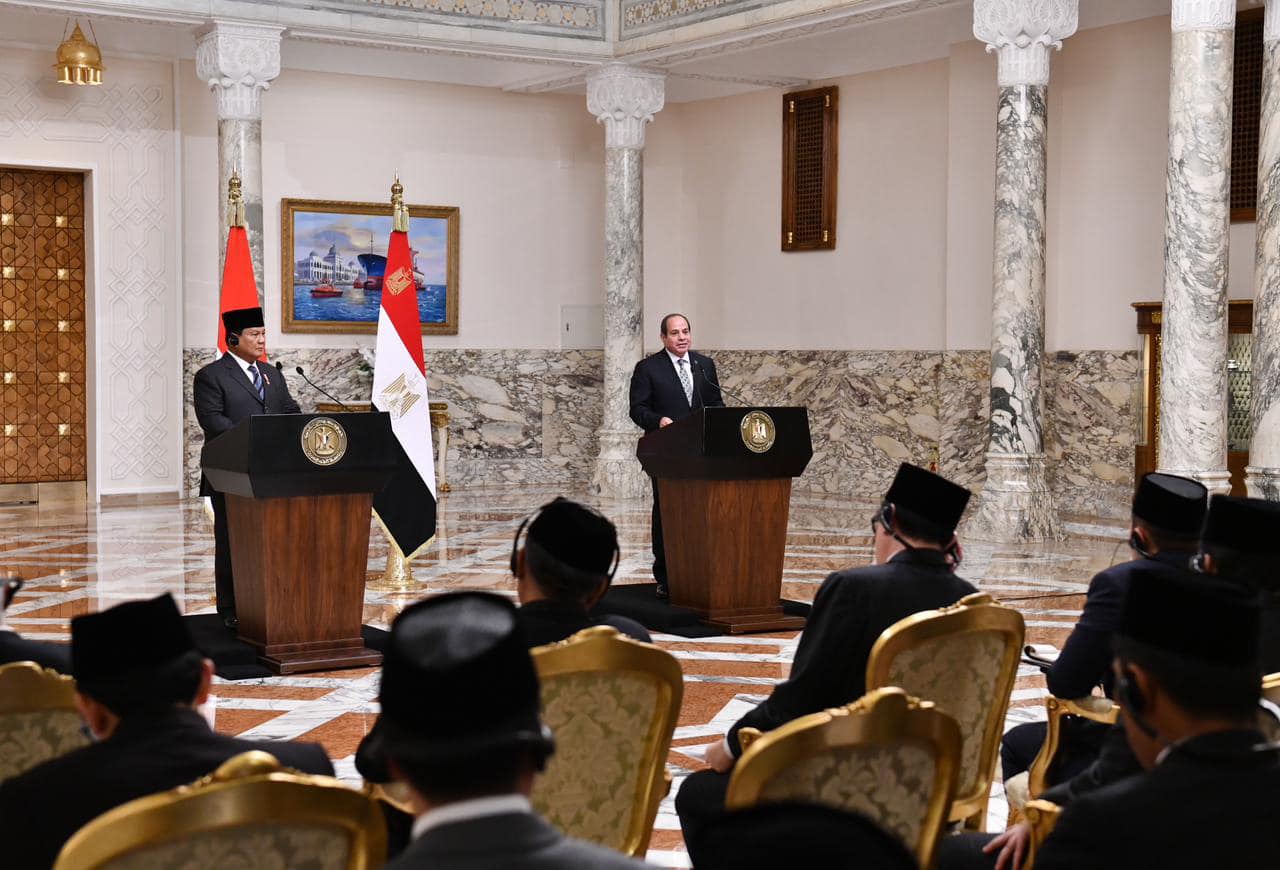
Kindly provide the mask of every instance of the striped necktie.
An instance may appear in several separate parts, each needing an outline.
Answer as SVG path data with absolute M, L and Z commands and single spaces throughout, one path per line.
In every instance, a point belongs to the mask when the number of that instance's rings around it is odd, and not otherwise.
M 265 395 L 264 382 L 262 376 L 257 368 L 256 364 L 252 364 L 247 368 L 252 379 L 254 387 L 259 397 L 260 401 L 265 401 Z
M 688 368 L 688 359 L 680 359 L 678 369 L 679 377 L 687 400 L 692 407 L 693 391 L 693 387 Z

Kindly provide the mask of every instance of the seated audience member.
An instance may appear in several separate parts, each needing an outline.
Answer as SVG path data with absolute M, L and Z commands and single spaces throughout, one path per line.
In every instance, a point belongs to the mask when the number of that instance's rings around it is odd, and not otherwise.
M 0 580 L 3 585 L 0 601 L 0 665 L 24 661 L 29 661 L 65 674 L 71 672 L 70 651 L 66 644 L 37 641 L 24 638 L 5 624 L 5 613 L 14 596 L 23 584 L 23 580 L 15 575 L 11 575 Z
M 1112 636 L 1117 624 L 1132 571 L 1152 569 L 1186 570 L 1197 548 L 1198 537 L 1204 521 L 1208 495 L 1206 488 L 1195 480 L 1159 473 L 1145 474 L 1134 496 L 1129 544 L 1133 560 L 1112 566 L 1092 577 L 1082 614 L 1054 664 L 1045 670 L 1047 687 L 1051 695 L 1068 699 L 1085 697 L 1099 684 L 1108 698 L 1112 696 Z M 1057 760 L 1048 780 L 1052 783 L 1067 780 L 1086 768 L 1097 756 L 1110 726 L 1068 717 Z M 1045 739 L 1047 727 L 1043 721 L 1016 726 L 1004 735 L 1001 747 L 1002 771 L 1005 782 L 1029 768 Z
M 1202 572 L 1242 584 L 1256 591 L 1261 596 L 1262 622 L 1260 662 L 1264 674 L 1280 671 L 1280 503 L 1259 499 L 1214 495 L 1211 501 L 1196 563 Z
M 520 602 L 518 616 L 530 647 L 562 640 L 591 625 L 608 625 L 637 640 L 649 642 L 651 637 L 642 625 L 626 617 L 610 615 L 593 619 L 589 614 L 608 589 L 620 557 L 620 552 L 615 525 L 601 514 L 581 504 L 561 497 L 546 504 L 517 530 L 512 552 L 511 569 L 517 580 L 517 595 Z M 528 531 L 521 546 L 520 534 L 527 524 Z
M 954 532 L 969 499 L 969 491 L 923 469 L 903 463 L 873 520 L 874 565 L 830 574 L 815 595 L 809 619 L 799 641 L 789 678 L 775 687 L 770 697 L 744 716 L 732 727 L 724 740 L 709 747 L 706 758 L 711 770 L 690 774 L 675 799 L 686 841 L 696 867 L 701 857 L 697 836 L 706 822 L 722 812 L 730 771 L 740 751 L 737 735 L 742 726 L 769 731 L 803 715 L 850 703 L 865 694 L 865 673 L 871 649 L 882 632 L 897 621 L 921 611 L 948 606 L 977 589 L 954 573 L 961 551 Z
M 1236 868 L 1276 866 L 1280 854 L 1280 750 L 1266 743 L 1256 724 L 1260 698 L 1259 633 L 1260 611 L 1255 599 L 1223 585 L 1170 583 L 1168 579 L 1144 573 L 1132 576 L 1115 647 L 1116 695 L 1125 712 L 1124 723 L 1129 743 L 1146 772 L 1103 787 L 1064 808 L 1054 830 L 1036 856 L 1036 870 L 1076 870 L 1087 867 Z
M 310 773 L 333 775 L 333 768 L 321 746 L 279 741 L 245 741 L 215 733 L 197 708 L 207 700 L 214 664 L 199 653 L 171 596 L 167 594 L 151 600 L 125 603 L 105 611 L 74 618 L 71 623 L 71 652 L 80 711 L 97 742 L 49 761 L 0 784 L 0 816 L 6 832 L 2 865 L 13 870 L 50 867 L 64 842 L 82 826 L 108 810 L 139 797 L 186 784 L 208 774 L 233 755 L 252 750 L 268 751 L 287 767 Z
M 528 799 L 536 775 L 553 751 L 553 737 L 540 720 L 539 684 L 514 606 L 501 597 L 472 591 L 438 596 L 411 605 L 395 621 L 385 650 L 380 690 L 382 739 L 393 773 L 408 785 L 415 814 L 412 843 L 388 868 L 447 870 L 467 868 L 604 868 L 630 868 L 644 865 L 602 847 L 567 838 L 533 812 Z
M 913 853 L 895 837 L 864 816 L 819 805 L 799 803 L 778 803 L 761 805 L 725 813 L 708 824 L 700 836 L 703 856 L 697 865 L 697 870 L 772 870 L 789 867 L 829 870 L 916 870 L 919 865 Z

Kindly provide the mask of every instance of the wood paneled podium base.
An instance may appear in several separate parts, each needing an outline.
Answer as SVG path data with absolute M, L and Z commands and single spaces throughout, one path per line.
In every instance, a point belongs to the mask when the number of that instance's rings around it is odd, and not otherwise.
M 361 631 L 372 496 L 367 493 L 297 496 L 282 498 L 254 498 L 230 494 L 226 496 L 240 638 L 257 649 L 260 661 L 277 675 L 381 664 L 381 653 L 363 646 Z
M 803 629 L 804 618 L 784 615 L 780 602 L 781 584 L 792 481 L 788 477 L 744 480 L 659 479 L 659 489 L 671 604 L 695 611 L 704 623 L 729 634 Z

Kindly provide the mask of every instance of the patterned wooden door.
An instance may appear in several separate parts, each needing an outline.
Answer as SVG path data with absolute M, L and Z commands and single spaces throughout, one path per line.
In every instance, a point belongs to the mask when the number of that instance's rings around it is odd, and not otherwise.
M 0 169 L 0 484 L 85 480 L 86 474 L 86 372 L 84 191 L 82 174 Z

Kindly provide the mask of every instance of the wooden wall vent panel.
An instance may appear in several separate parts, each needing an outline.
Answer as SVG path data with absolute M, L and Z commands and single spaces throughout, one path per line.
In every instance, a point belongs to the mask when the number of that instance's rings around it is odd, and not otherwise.
M 837 141 L 838 113 L 838 88 L 834 86 L 786 94 L 783 98 L 783 173 L 781 247 L 783 251 L 830 250 L 836 247 Z

